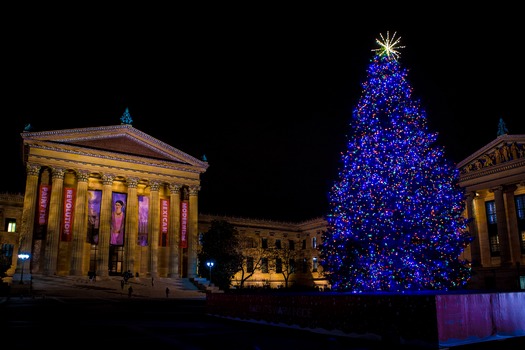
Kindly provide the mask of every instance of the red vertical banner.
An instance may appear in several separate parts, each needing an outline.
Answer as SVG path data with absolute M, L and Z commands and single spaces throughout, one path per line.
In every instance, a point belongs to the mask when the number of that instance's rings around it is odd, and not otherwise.
M 160 240 L 159 245 L 162 247 L 166 247 L 168 244 L 169 221 L 169 208 L 170 204 L 168 199 L 161 199 L 160 204 L 160 233 L 159 238 Z
M 40 186 L 39 195 L 38 218 L 38 224 L 42 226 L 47 224 L 47 220 L 48 216 L 47 216 L 50 197 L 49 198 L 50 190 L 51 185 L 47 185 L 41 184 Z
M 72 239 L 72 234 L 74 214 L 75 193 L 75 189 L 66 187 L 64 190 L 64 199 L 63 210 L 62 227 L 61 240 L 63 241 L 70 242 Z
M 182 201 L 181 204 L 181 228 L 180 247 L 183 248 L 187 248 L 187 237 L 188 217 L 188 201 Z

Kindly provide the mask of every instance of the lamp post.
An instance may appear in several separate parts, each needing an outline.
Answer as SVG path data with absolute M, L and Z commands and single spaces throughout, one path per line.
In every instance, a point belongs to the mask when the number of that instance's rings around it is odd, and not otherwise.
M 214 266 L 214 262 L 210 261 L 209 261 L 206 263 L 209 268 L 209 278 L 210 282 L 209 285 L 211 285 L 211 275 L 212 267 Z
M 24 264 L 27 259 L 29 259 L 30 255 L 26 253 L 19 253 L 18 256 L 18 258 L 22 260 L 21 276 L 20 279 L 19 284 L 23 284 L 25 282 L 23 282 Z

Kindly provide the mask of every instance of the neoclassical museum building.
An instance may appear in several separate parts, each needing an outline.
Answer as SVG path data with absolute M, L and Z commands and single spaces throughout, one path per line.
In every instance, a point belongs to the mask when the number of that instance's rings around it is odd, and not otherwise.
M 73 276 L 86 276 L 96 273 L 97 279 L 129 272 L 134 275 L 173 278 L 195 278 L 198 274 L 199 235 L 207 231 L 213 219 L 226 220 L 233 224 L 242 236 L 251 240 L 248 249 L 293 245 L 302 264 L 290 278 L 290 283 L 327 287 L 318 258 L 322 235 L 326 228 L 324 217 L 297 223 L 289 223 L 243 218 L 221 217 L 199 214 L 200 177 L 208 168 L 208 162 L 195 158 L 136 129 L 122 117 L 119 125 L 35 132 L 27 130 L 21 133 L 26 171 L 26 186 L 24 195 L 0 194 L 0 243 L 4 257 L 10 258 L 8 273 L 13 279 L 28 278 L 33 274 Z M 472 263 L 473 273 L 469 289 L 525 290 L 525 135 L 503 134 L 456 165 L 460 172 L 460 185 L 465 191 L 465 216 L 471 218 L 469 231 L 475 238 L 462 255 Z M 279 264 L 275 263 L 257 267 L 245 286 L 283 287 L 283 275 L 278 271 Z M 237 285 L 242 277 L 237 273 L 232 284 Z
M 96 273 L 97 278 L 104 278 L 109 275 L 130 272 L 155 276 L 175 276 L 194 277 L 196 272 L 198 220 L 198 195 L 200 188 L 200 175 L 206 171 L 208 164 L 176 149 L 132 127 L 130 123 L 111 126 L 37 132 L 22 132 L 24 159 L 27 168 L 25 190 L 17 251 L 30 253 L 30 273 L 49 275 L 85 275 Z

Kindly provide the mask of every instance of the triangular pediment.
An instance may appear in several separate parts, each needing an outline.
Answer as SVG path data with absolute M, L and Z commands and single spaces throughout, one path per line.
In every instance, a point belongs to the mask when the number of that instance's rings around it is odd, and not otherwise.
M 106 152 L 118 153 L 127 156 L 134 156 L 189 165 L 207 169 L 208 163 L 197 159 L 127 124 L 121 125 L 59 130 L 36 132 L 24 132 L 21 134 L 25 142 L 38 143 L 46 143 L 73 149 L 77 149 L 81 148 L 83 153 L 91 151 L 95 153 Z
M 525 160 L 525 135 L 511 135 L 505 134 L 500 136 L 471 155 L 457 165 L 457 167 L 460 171 L 461 174 L 468 174 L 474 172 L 482 171 L 505 165 L 506 166 Z

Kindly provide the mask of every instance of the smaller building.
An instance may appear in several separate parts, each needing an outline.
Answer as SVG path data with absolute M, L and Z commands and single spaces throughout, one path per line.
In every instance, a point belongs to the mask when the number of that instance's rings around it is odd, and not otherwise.
M 245 258 L 242 270 L 236 273 L 232 281 L 232 287 L 237 288 L 284 288 L 302 287 L 313 288 L 324 291 L 330 287 L 328 281 L 324 278 L 320 264 L 318 247 L 322 239 L 322 235 L 326 229 L 326 222 L 324 218 L 319 218 L 299 223 L 292 223 L 232 217 L 222 217 L 200 214 L 199 219 L 199 233 L 203 234 L 208 231 L 213 220 L 221 220 L 226 221 L 235 227 L 239 234 Z
M 1 225 L 0 232 L 0 275 L 4 270 L 6 275 L 11 276 L 14 274 L 16 266 L 15 264 L 17 260 L 18 248 L 20 244 L 20 238 L 19 234 L 23 208 L 24 198 L 23 194 L 16 194 L 2 193 L 0 196 L 0 221 Z

